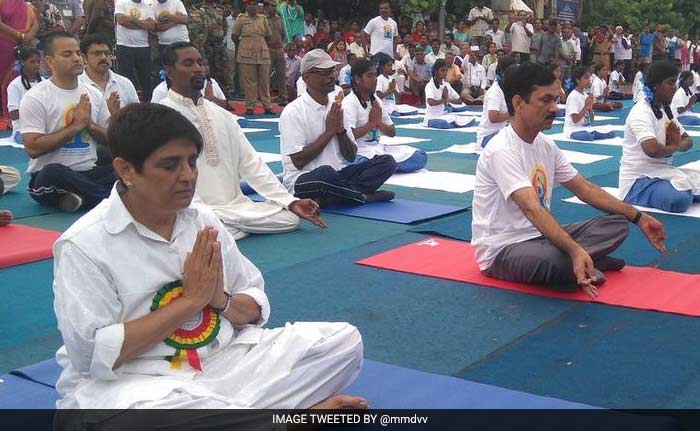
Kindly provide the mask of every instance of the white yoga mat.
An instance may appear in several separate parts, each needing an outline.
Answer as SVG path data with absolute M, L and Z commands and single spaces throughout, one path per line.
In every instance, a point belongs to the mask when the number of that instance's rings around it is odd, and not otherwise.
M 687 211 L 683 213 L 672 213 L 661 210 L 658 209 L 640 206 L 634 206 L 642 211 L 656 213 L 675 215 L 696 218 L 700 218 L 700 203 L 693 203 Z M 615 197 L 619 197 L 619 189 L 610 187 L 604 187 L 602 188 Z M 564 199 L 564 202 L 567 202 L 577 204 L 586 204 L 576 197 L 571 197 L 573 198 Z
M 427 127 L 422 125 L 422 123 L 418 123 L 416 124 L 410 124 L 400 125 L 394 126 L 398 129 L 417 130 L 421 130 L 435 132 L 449 132 L 472 133 L 476 133 L 478 125 L 467 127 L 462 128 L 444 129 L 439 129 Z
M 700 171 L 700 161 L 694 161 L 696 162 L 691 162 L 684 165 L 680 166 L 680 168 L 694 170 Z
M 0 146 L 7 146 L 24 149 L 24 145 L 19 144 L 18 145 L 12 136 L 9 136 L 4 138 L 0 138 Z
M 412 173 L 399 173 L 395 174 L 386 181 L 386 184 L 415 188 L 444 191 L 458 193 L 463 193 L 471 191 L 474 189 L 475 176 L 473 175 L 448 172 L 436 172 L 423 169 Z
M 270 131 L 270 129 L 252 128 L 242 128 L 242 131 L 245 133 L 252 133 L 265 132 Z
M 565 150 L 561 150 L 572 164 L 589 164 L 612 158 L 612 156 L 585 153 L 576 151 Z M 457 144 L 442 150 L 430 152 L 428 153 L 438 153 L 449 152 L 461 154 L 479 154 L 481 149 L 476 143 L 471 143 L 469 144 Z
M 404 136 L 394 136 L 396 137 L 381 136 L 379 139 L 379 143 L 383 145 L 390 145 L 388 146 L 397 145 L 408 145 L 431 141 L 430 139 L 416 138 Z
M 263 159 L 265 163 L 281 162 L 281 155 L 278 153 L 274 153 L 258 152 L 258 153 Z
M 252 119 L 248 119 L 249 122 L 253 122 L 272 123 L 279 123 L 279 117 L 275 117 L 277 118 L 266 118 Z

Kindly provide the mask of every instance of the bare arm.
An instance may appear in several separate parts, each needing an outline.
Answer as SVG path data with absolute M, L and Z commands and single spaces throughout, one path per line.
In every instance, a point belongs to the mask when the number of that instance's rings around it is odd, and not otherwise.
M 504 112 L 493 110 L 489 110 L 488 113 L 489 121 L 494 124 L 504 122 L 508 120 L 509 120 L 510 116 L 508 112 Z
M 684 152 L 692 148 L 693 142 L 687 133 L 682 136 L 678 145 L 662 145 L 655 139 L 649 139 L 641 143 L 643 151 L 650 157 L 660 159 L 668 157 L 679 151 Z
M 251 297 L 243 293 L 231 295 L 231 303 L 228 310 L 222 316 L 226 318 L 235 326 L 243 326 L 249 324 L 254 324 L 260 321 L 261 315 L 261 309 L 257 302 Z M 220 302 L 221 305 L 216 308 L 223 308 L 225 303 L 226 302 Z
M 123 14 L 117 14 L 115 18 L 118 24 L 126 28 L 135 30 L 140 29 L 142 28 L 136 24 L 131 18 Z
M 589 181 L 578 173 L 572 180 L 562 184 L 584 202 L 606 213 L 611 214 L 621 215 L 625 217 L 630 221 L 634 219 L 637 211 L 634 207 L 622 201 L 611 195 L 599 186 Z
M 34 159 L 46 154 L 50 153 L 60 148 L 68 142 L 73 139 L 76 134 L 82 129 L 75 126 L 71 125 L 51 134 L 27 133 L 22 134 L 25 150 L 30 158 Z

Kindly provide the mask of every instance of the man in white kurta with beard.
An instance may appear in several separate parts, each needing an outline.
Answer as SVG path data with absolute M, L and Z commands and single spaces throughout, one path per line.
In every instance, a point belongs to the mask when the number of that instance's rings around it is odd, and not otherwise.
M 199 161 L 200 177 L 197 192 L 198 198 L 208 205 L 224 224 L 236 240 L 253 233 L 262 234 L 289 232 L 298 228 L 301 217 L 321 227 L 325 227 L 317 203 L 309 199 L 297 199 L 285 189 L 247 139 L 235 119 L 230 113 L 201 96 L 201 91 L 206 81 L 205 69 L 202 56 L 189 42 L 180 42 L 171 45 L 164 50 L 163 59 L 166 72 L 172 85 L 166 98 L 158 102 L 179 111 L 198 128 L 207 145 Z M 241 192 L 240 179 L 245 179 L 253 189 L 265 198 L 266 202 L 254 202 Z
M 198 178 L 197 160 L 208 145 L 194 126 L 178 112 L 158 104 L 133 104 L 113 115 L 108 134 L 118 180 L 109 197 L 71 226 L 55 243 L 54 308 L 64 344 L 55 355 L 63 370 L 57 384 L 59 408 L 105 409 L 154 408 L 368 408 L 366 399 L 338 394 L 356 378 L 362 365 L 362 339 L 356 328 L 344 322 L 298 322 L 273 329 L 263 328 L 271 313 L 261 272 L 239 251 L 233 238 L 207 206 L 192 202 Z

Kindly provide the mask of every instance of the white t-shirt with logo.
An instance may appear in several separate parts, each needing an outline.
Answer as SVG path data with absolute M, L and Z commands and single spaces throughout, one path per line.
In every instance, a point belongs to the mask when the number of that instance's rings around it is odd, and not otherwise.
M 552 139 L 540 132 L 532 143 L 524 142 L 509 125 L 490 141 L 480 155 L 477 165 L 473 202 L 472 243 L 476 248 L 476 259 L 482 271 L 489 268 L 500 251 L 507 246 L 535 238 L 541 235 L 537 228 L 527 219 L 511 196 L 515 191 L 530 187 L 534 189 L 543 207 L 550 210 L 553 187 L 558 183 L 565 183 L 573 179 L 579 172 L 571 165 Z
M 329 166 L 336 170 L 340 170 L 349 163 L 342 155 L 337 135 L 333 137 L 323 150 L 316 158 L 300 169 L 296 167 L 289 156 L 297 153 L 313 143 L 324 133 L 326 128 L 325 119 L 335 99 L 329 95 L 326 107 L 319 104 L 306 91 L 284 108 L 279 121 L 281 155 L 283 170 L 283 185 L 294 195 L 294 186 L 298 177 L 315 169 L 322 166 Z M 352 133 L 348 131 L 347 136 L 355 143 Z
M 394 52 L 393 43 L 394 39 L 398 34 L 398 27 L 396 22 L 391 18 L 384 20 L 381 16 L 377 16 L 368 22 L 368 23 L 364 29 L 364 32 L 370 35 L 370 54 L 373 55 L 382 52 L 394 58 L 393 50 Z
M 426 85 L 425 90 L 425 96 L 426 98 L 425 103 L 424 126 L 427 126 L 429 120 L 436 119 L 444 119 L 448 113 L 445 111 L 445 104 L 440 104 L 432 106 L 428 103 L 428 99 L 441 100 L 444 88 L 448 88 L 448 99 L 452 100 L 461 98 L 460 96 L 446 80 L 442 81 L 440 86 L 436 87 L 434 79 L 430 79 Z
M 483 109 L 479 126 L 477 130 L 477 145 L 480 145 L 484 138 L 497 132 L 509 124 L 509 120 L 497 123 L 492 123 L 489 118 L 489 111 L 507 112 L 508 111 L 504 95 L 498 83 L 494 83 L 486 92 L 484 96 Z
M 169 45 L 178 42 L 189 42 L 189 36 L 187 26 L 183 24 L 179 24 L 163 32 L 157 32 L 158 42 L 161 45 Z M 188 15 L 186 9 L 180 0 L 168 0 L 164 3 L 161 3 L 156 0 L 154 0 L 154 15 L 157 22 L 160 16 L 163 12 L 167 11 L 174 15 L 181 14 Z
M 409 146 L 399 145 L 393 146 L 383 145 L 379 143 L 380 133 L 378 129 L 373 129 L 363 137 L 355 138 L 357 145 L 357 154 L 370 160 L 375 156 L 389 154 L 399 163 L 404 161 L 411 157 L 416 150 Z M 350 93 L 343 101 L 342 105 L 344 118 L 344 125 L 349 134 L 352 129 L 362 127 L 368 123 L 372 105 L 367 102 L 367 107 L 363 108 L 360 101 L 355 93 Z M 382 109 L 382 124 L 390 126 L 394 124 L 387 110 L 382 106 L 378 97 L 374 96 L 376 101 Z
M 7 103 L 8 113 L 19 109 L 21 101 L 25 94 L 29 91 L 23 85 L 21 76 L 18 76 L 12 80 L 8 86 L 7 91 Z M 21 131 L 20 120 L 12 120 L 12 126 L 13 132 Z M 39 83 L 37 81 L 29 81 L 30 89 Z
M 644 152 L 641 143 L 650 139 L 655 139 L 661 145 L 666 146 L 666 128 L 671 121 L 675 122 L 680 129 L 681 135 L 685 133 L 683 126 L 675 119 L 669 120 L 663 108 L 661 120 L 656 118 L 647 100 L 641 100 L 632 107 L 627 119 L 624 132 L 624 141 L 620 166 L 619 179 L 620 198 L 623 200 L 636 180 L 643 177 L 668 179 L 676 190 L 692 190 L 693 194 L 700 194 L 700 171 L 684 170 L 672 166 L 673 156 L 662 158 L 652 158 Z
M 89 86 L 79 82 L 77 89 L 67 90 L 58 87 L 50 80 L 46 80 L 39 83 L 25 94 L 20 105 L 20 126 L 23 134 L 28 133 L 35 133 L 46 135 L 55 133 L 66 127 L 72 122 L 73 112 L 82 94 L 88 94 L 91 104 L 91 120 L 100 127 L 107 127 L 110 114 L 105 100 L 99 91 Z M 33 173 L 38 171 L 48 164 L 56 163 L 66 166 L 75 171 L 86 171 L 93 168 L 97 159 L 95 139 L 84 129 L 60 148 L 54 151 L 30 160 L 27 173 Z
M 565 119 L 563 131 L 565 135 L 570 137 L 570 134 L 582 130 L 586 128 L 586 115 L 579 122 L 574 123 L 572 116 L 580 113 L 584 109 L 586 102 L 588 96 L 574 89 L 567 98 L 565 113 Z
M 154 8 L 150 1 L 142 0 L 137 3 L 132 0 L 116 0 L 114 15 L 122 14 L 128 17 L 134 17 L 140 20 L 155 19 L 154 12 Z M 148 36 L 148 31 L 143 29 L 129 29 L 117 23 L 115 32 L 116 38 L 116 45 L 128 47 L 149 47 Z

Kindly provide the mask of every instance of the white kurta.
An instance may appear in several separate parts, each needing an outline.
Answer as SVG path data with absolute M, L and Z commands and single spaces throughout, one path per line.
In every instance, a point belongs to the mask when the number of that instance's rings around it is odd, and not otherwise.
M 229 229 L 253 233 L 264 233 L 281 232 L 297 229 L 300 219 L 286 209 L 296 198 L 289 193 L 275 176 L 260 155 L 256 152 L 231 114 L 208 100 L 201 97 L 196 105 L 189 99 L 178 94 L 171 89 L 167 97 L 159 103 L 177 110 L 197 127 L 205 141 L 205 147 L 198 161 L 199 176 L 197 190 L 198 197 L 212 209 L 219 218 Z M 242 177 L 254 190 L 267 199 L 267 202 L 254 202 L 241 192 L 240 183 Z
M 356 329 L 347 323 L 299 323 L 272 330 L 262 328 L 271 313 L 261 273 L 238 249 L 235 242 L 212 212 L 204 206 L 194 204 L 178 213 L 171 240 L 166 240 L 134 220 L 114 188 L 110 197 L 80 219 L 61 236 L 54 246 L 54 307 L 64 344 L 55 355 L 63 370 L 57 386 L 61 399 L 56 403 L 59 408 L 125 409 L 134 407 L 165 408 L 177 407 L 210 408 L 236 407 L 272 408 L 307 408 L 344 389 L 358 375 L 362 360 L 362 340 Z M 165 285 L 183 277 L 182 270 L 187 253 L 191 251 L 198 232 L 206 226 L 217 227 L 222 250 L 224 289 L 231 294 L 245 294 L 254 299 L 261 309 L 261 319 L 257 324 L 236 328 L 226 319 L 222 318 L 219 332 L 213 341 L 197 350 L 203 371 L 197 371 L 186 363 L 180 369 L 172 368 L 166 357 L 175 353 L 175 349 L 163 342 L 117 368 L 113 368 L 121 350 L 125 335 L 125 323 L 148 314 L 155 294 Z

